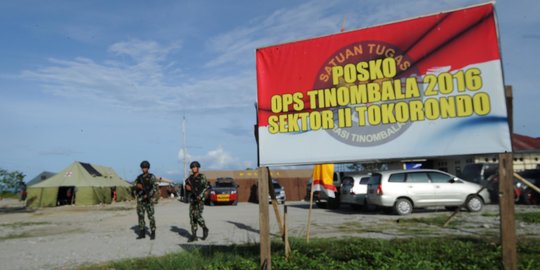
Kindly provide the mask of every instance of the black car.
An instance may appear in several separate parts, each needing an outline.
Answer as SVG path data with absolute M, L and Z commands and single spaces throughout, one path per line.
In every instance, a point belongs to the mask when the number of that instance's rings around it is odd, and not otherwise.
M 519 181 L 518 185 L 520 196 L 520 202 L 524 204 L 540 204 L 540 195 L 537 191 L 520 182 Z M 522 177 L 529 182 L 537 187 L 540 185 L 540 169 L 531 169 L 527 170 L 517 173 Z

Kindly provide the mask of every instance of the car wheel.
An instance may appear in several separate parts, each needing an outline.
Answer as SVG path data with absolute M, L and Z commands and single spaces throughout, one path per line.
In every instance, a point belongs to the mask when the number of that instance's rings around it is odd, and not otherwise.
M 484 202 L 483 201 L 479 196 L 475 195 L 471 195 L 467 200 L 466 204 L 466 208 L 471 212 L 477 212 L 482 210 Z
M 236 201 L 233 201 L 232 205 L 236 206 L 238 204 L 238 200 L 234 200 Z
M 397 214 L 402 215 L 407 215 L 411 213 L 412 213 L 413 207 L 412 203 L 410 200 L 402 198 L 398 199 L 397 199 L 394 205 L 394 210 Z
M 216 204 L 214 202 L 210 200 L 209 204 L 210 206 L 214 206 Z

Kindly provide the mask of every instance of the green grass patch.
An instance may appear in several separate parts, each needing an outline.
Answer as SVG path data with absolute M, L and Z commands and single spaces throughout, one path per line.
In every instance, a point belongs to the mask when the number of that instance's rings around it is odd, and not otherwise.
M 100 210 L 109 211 L 131 211 L 135 210 L 135 207 L 112 207 L 110 208 L 106 208 Z
M 533 224 L 536 223 L 540 223 L 540 212 L 523 212 L 521 213 L 516 213 L 515 216 L 516 220 L 524 222 Z
M 29 233 L 25 232 L 21 233 L 15 234 L 11 234 L 4 236 L 2 236 L 0 237 L 0 241 L 5 240 L 15 239 L 24 238 L 33 237 L 33 235 Z
M 272 243 L 272 268 L 297 270 L 311 269 L 315 270 L 324 269 L 499 269 L 501 258 L 500 245 L 494 240 L 487 240 L 483 238 L 466 238 L 446 237 L 440 238 L 395 239 L 391 240 L 353 238 L 345 239 L 312 239 L 309 244 L 302 239 L 291 239 L 292 254 L 287 261 L 284 257 L 283 244 L 279 242 Z M 158 257 L 149 257 L 118 261 L 82 267 L 78 269 L 203 269 L 211 270 L 244 269 L 259 269 L 259 246 L 255 243 L 246 245 L 190 247 L 189 251 Z M 521 269 L 535 269 L 540 261 L 540 239 L 525 239 L 518 242 L 518 252 L 520 260 L 517 266 Z
M 498 217 L 499 215 L 499 213 L 497 212 L 484 212 L 480 215 L 487 217 Z
M 0 224 L 0 227 L 4 227 L 17 228 L 27 226 L 41 225 L 52 224 L 49 222 L 18 222 L 14 223 L 10 223 Z
M 412 225 L 410 224 L 423 224 L 437 226 L 442 227 L 444 224 L 448 219 L 450 215 L 435 215 L 437 216 L 427 217 L 403 218 L 402 218 L 396 221 L 400 224 Z M 456 226 L 462 223 L 462 220 L 459 219 L 459 217 L 453 217 L 450 223 L 452 226 Z
M 7 199 L 20 199 L 19 194 L 15 193 L 7 192 L 4 192 L 0 193 L 0 198 Z

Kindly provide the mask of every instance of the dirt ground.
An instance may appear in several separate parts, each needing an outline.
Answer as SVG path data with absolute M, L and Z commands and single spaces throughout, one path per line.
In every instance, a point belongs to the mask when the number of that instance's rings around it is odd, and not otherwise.
M 120 259 L 159 255 L 186 250 L 195 245 L 223 245 L 235 243 L 251 243 L 259 241 L 258 222 L 259 205 L 251 203 L 240 203 L 236 206 L 206 206 L 203 215 L 210 230 L 210 237 L 205 241 L 199 241 L 192 244 L 187 242 L 190 232 L 188 205 L 173 199 L 163 199 L 156 206 L 157 237 L 154 241 L 147 239 L 136 240 L 137 220 L 134 202 L 115 203 L 111 205 L 83 206 L 66 206 L 33 210 L 27 210 L 16 200 L 5 199 L 0 201 L 0 269 L 52 269 L 57 268 L 68 269 L 80 265 Z M 351 237 L 388 238 L 430 236 L 457 235 L 499 236 L 498 205 L 488 205 L 479 213 L 460 212 L 445 229 L 428 221 L 438 220 L 443 221 L 453 213 L 442 209 L 423 209 L 405 217 L 388 214 L 377 211 L 357 211 L 345 206 L 337 210 L 329 210 L 313 207 L 311 229 L 311 237 Z M 309 205 L 307 202 L 287 202 L 289 236 L 306 238 L 306 230 Z M 518 237 L 540 237 L 540 225 L 516 222 Z M 273 209 L 269 209 L 271 224 L 271 233 L 277 238 L 279 231 Z M 540 206 L 516 206 L 516 212 L 535 211 L 540 212 Z M 283 206 L 278 207 L 283 215 Z

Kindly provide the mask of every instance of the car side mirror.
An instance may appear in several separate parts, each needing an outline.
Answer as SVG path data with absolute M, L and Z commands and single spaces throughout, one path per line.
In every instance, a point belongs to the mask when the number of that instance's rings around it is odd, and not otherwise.
M 453 178 L 449 180 L 450 183 L 454 183 L 457 182 L 458 179 L 457 178 Z

